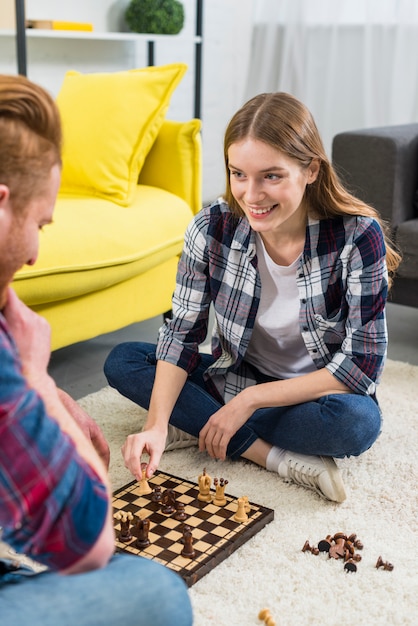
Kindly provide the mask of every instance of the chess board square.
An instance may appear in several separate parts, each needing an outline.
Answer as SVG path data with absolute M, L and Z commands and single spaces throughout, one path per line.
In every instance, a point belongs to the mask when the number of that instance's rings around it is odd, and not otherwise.
M 179 502 L 183 502 L 186 506 L 194 502 L 195 499 L 191 496 L 186 494 L 181 494 L 177 499 Z
M 202 552 L 207 552 L 211 547 L 211 543 L 200 540 L 195 542 L 194 542 L 193 546 L 195 550 Z
M 179 523 L 179 522 L 172 517 L 169 517 L 164 520 L 160 522 L 160 526 L 170 529 L 172 529 L 178 527 Z
M 200 522 L 198 526 L 199 530 L 206 532 L 207 533 L 215 532 L 213 531 L 219 526 L 216 524 L 205 520 Z
M 181 532 L 177 530 L 171 530 L 166 534 L 166 538 L 173 542 L 179 542 L 182 538 L 182 532 Z
M 225 519 L 222 515 L 219 515 L 215 514 L 208 518 L 207 522 L 216 526 L 221 524 L 224 523 Z

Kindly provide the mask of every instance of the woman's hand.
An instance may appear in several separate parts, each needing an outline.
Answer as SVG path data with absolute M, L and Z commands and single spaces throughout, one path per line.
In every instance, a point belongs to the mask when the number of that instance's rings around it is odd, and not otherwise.
M 250 388 L 244 390 L 213 414 L 200 432 L 199 437 L 199 450 L 202 451 L 206 450 L 211 457 L 221 460 L 226 460 L 226 455 L 227 447 L 231 438 L 247 421 L 251 416 L 254 410 L 248 401 Z
M 144 467 L 146 465 L 145 475 L 148 479 L 153 475 L 157 468 L 164 451 L 167 433 L 156 429 L 148 429 L 138 433 L 129 435 L 121 449 L 126 468 L 130 471 L 137 480 L 141 480 Z M 145 465 L 142 459 L 143 454 L 149 455 L 149 460 Z

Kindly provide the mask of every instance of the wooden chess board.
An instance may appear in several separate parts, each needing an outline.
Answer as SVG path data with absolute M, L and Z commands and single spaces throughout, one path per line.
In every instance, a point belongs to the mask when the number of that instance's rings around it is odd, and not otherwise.
M 189 587 L 199 580 L 274 519 L 274 510 L 250 502 L 251 509 L 248 514 L 248 521 L 240 523 L 233 519 L 237 509 L 237 498 L 225 493 L 226 505 L 220 506 L 198 500 L 198 485 L 170 474 L 158 471 L 149 481 L 150 488 L 160 486 L 162 491 L 169 489 L 174 489 L 177 500 L 184 503 L 187 519 L 183 522 L 175 520 L 173 516 L 161 513 L 161 505 L 152 501 L 152 494 L 138 495 L 139 482 L 133 481 L 113 493 L 113 505 L 114 513 L 120 511 L 131 512 L 135 516 L 143 519 L 148 518 L 150 522 L 149 540 L 151 544 L 142 550 L 135 546 L 136 537 L 127 543 L 119 541 L 120 522 L 115 519 L 116 551 L 139 555 L 156 561 L 177 572 L 185 581 Z M 181 541 L 184 523 L 191 527 L 193 538 L 193 547 L 196 553 L 195 558 L 191 559 L 180 556 L 184 545 Z

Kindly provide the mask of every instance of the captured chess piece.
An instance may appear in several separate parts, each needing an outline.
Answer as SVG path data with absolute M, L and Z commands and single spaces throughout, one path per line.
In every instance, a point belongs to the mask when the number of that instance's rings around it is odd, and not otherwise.
M 196 553 L 193 547 L 193 536 L 191 531 L 185 528 L 183 532 L 184 547 L 181 552 L 181 556 L 192 559 L 196 557 Z
M 330 549 L 332 545 L 332 537 L 331 535 L 327 535 L 325 539 L 321 540 L 318 544 L 318 548 L 320 552 L 329 552 Z
M 276 626 L 276 623 L 271 614 L 269 610 L 270 609 L 262 609 L 259 613 L 258 618 L 266 624 L 266 626 Z
M 356 572 L 357 570 L 357 565 L 354 559 L 349 559 L 345 562 L 344 566 L 344 570 L 348 572 Z
M 346 539 L 346 535 L 343 533 L 336 533 L 333 538 L 334 543 L 331 546 L 329 550 L 329 556 L 335 559 L 344 558 L 346 550 L 346 545 L 345 547 Z
M 383 560 L 381 556 L 379 556 L 375 566 L 377 569 L 382 568 L 385 570 L 390 571 L 391 571 L 394 569 L 394 565 L 393 564 Z
M 245 499 L 244 497 L 240 497 L 237 501 L 238 508 L 236 513 L 234 516 L 234 520 L 240 523 L 244 523 L 244 522 L 248 521 L 248 516 L 245 510 Z
M 211 477 L 206 473 L 206 468 L 204 468 L 202 474 L 198 478 L 198 485 L 199 489 L 198 500 L 205 502 L 212 502 L 212 494 L 210 493 L 210 489 L 212 481 Z
M 140 517 L 137 523 L 135 533 L 137 537 L 135 544 L 138 548 L 142 549 L 150 545 L 150 541 L 148 536 L 150 527 L 150 521 L 147 519 L 142 519 Z
M 319 553 L 319 549 L 318 547 L 314 547 L 309 544 L 309 540 L 307 540 L 304 545 L 302 549 L 302 552 L 306 552 L 308 551 L 315 555 L 318 555 Z
M 132 535 L 130 530 L 131 522 L 133 519 L 133 515 L 131 512 L 119 511 L 114 515 L 114 518 L 120 521 L 120 531 L 118 537 L 119 541 L 126 543 L 132 539 Z
M 216 488 L 216 492 L 213 500 L 213 504 L 217 506 L 224 506 L 227 501 L 225 497 L 225 488 L 228 483 L 228 480 L 224 480 L 224 478 L 219 479 L 215 478 L 214 480 L 214 484 Z

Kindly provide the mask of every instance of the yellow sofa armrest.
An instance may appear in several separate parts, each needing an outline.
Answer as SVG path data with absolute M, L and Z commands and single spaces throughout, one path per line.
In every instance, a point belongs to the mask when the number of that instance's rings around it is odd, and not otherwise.
M 194 214 L 201 209 L 201 171 L 202 167 L 201 158 L 201 120 L 193 119 L 186 122 L 181 122 L 165 120 L 161 129 L 145 161 L 140 173 L 138 183 L 162 188 L 182 198 L 188 203 Z

